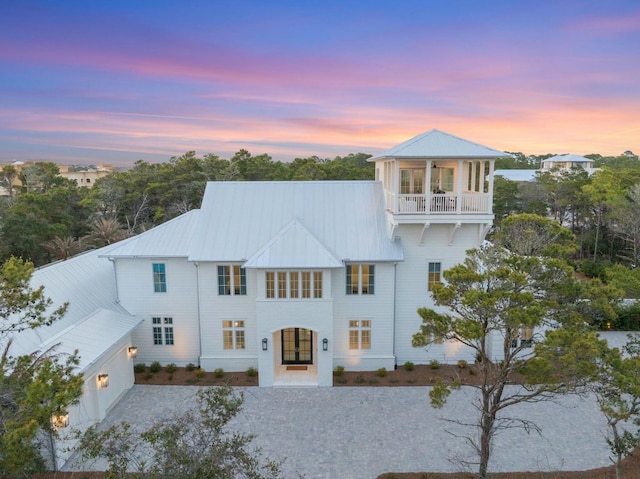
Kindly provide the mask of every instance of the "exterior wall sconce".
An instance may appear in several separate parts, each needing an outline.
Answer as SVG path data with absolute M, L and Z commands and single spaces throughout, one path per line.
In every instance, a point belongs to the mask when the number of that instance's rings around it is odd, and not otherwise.
M 97 376 L 99 386 L 102 388 L 105 388 L 109 386 L 109 378 L 108 374 L 101 374 Z
M 322 341 L 322 347 L 323 351 L 328 351 L 328 339 L 326 338 L 325 337 Z
M 132 358 L 136 358 L 137 357 L 138 349 L 136 346 L 130 346 L 128 349 L 129 356 Z
M 65 428 L 69 426 L 69 415 L 67 414 L 63 414 L 59 415 L 53 415 L 52 418 L 52 424 L 55 429 L 60 429 Z
M 261 342 L 263 351 L 267 351 L 268 349 L 268 342 L 267 338 L 263 338 Z

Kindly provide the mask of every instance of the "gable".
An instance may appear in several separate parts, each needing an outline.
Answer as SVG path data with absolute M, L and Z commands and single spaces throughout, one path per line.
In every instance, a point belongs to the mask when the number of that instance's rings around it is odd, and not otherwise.
M 343 267 L 342 261 L 336 257 L 296 219 L 290 223 L 282 230 L 266 245 L 244 263 L 244 268 L 330 268 Z

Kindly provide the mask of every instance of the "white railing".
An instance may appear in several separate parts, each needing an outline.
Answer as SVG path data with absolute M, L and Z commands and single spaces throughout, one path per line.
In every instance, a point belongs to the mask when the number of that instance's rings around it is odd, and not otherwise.
M 455 194 L 448 193 L 444 194 L 401 194 L 397 196 L 397 214 L 452 214 L 489 213 L 489 195 L 484 193 L 475 193 Z M 395 206 L 395 200 L 396 196 L 391 192 L 387 192 L 387 203 L 392 211 Z

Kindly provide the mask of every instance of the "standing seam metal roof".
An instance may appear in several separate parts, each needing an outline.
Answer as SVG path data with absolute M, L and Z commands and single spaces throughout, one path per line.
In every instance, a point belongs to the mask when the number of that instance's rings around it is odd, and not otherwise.
M 512 156 L 507 153 L 487 147 L 441 131 L 434 129 L 416 136 L 384 152 L 369 159 L 368 161 L 373 161 L 384 158 L 403 158 L 407 159 L 412 158 L 418 159 L 433 158 L 485 158 L 489 159 L 494 158 Z
M 298 239 L 291 245 L 309 241 L 310 237 L 331 255 L 340 260 L 363 261 L 401 261 L 403 257 L 400 245 L 389 240 L 385 217 L 384 197 L 381 184 L 371 181 L 296 181 L 288 182 L 208 182 L 203 200 L 199 219 L 189 251 L 189 261 L 246 261 L 279 236 L 286 226 L 293 222 L 303 225 L 307 233 L 303 234 L 298 226 L 295 230 Z M 287 263 L 286 251 L 281 250 L 276 264 Z M 324 266 L 328 260 L 327 254 L 320 254 L 317 259 Z M 296 252 L 296 261 L 300 262 L 305 252 Z

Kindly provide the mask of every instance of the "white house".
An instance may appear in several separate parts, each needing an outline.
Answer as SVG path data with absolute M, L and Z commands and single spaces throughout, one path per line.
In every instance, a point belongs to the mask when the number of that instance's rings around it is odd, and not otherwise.
M 201 207 L 135 237 L 38 270 L 32 280 L 58 303 L 70 301 L 69 314 L 58 324 L 26 335 L 20 346 L 24 352 L 58 342 L 63 350 L 79 349 L 87 382 L 82 404 L 68 414 L 71 425 L 86 425 L 98 421 L 133 382 L 132 362 L 196 364 L 206 370 L 244 371 L 251 367 L 258 369 L 260 386 L 306 385 L 332 386 L 332 371 L 338 364 L 349 370 L 391 369 L 406 362 L 427 363 L 434 358 L 442 362 L 474 359 L 471 352 L 454 343 L 434 344 L 427 348 L 412 348 L 410 339 L 422 323 L 416 309 L 433 305 L 429 291 L 443 271 L 464 260 L 466 250 L 480 245 L 491 225 L 494 159 L 508 154 L 433 129 L 370 159 L 375 163 L 375 181 L 279 182 L 208 182 Z M 108 374 L 109 386 L 105 388 L 97 378 Z

